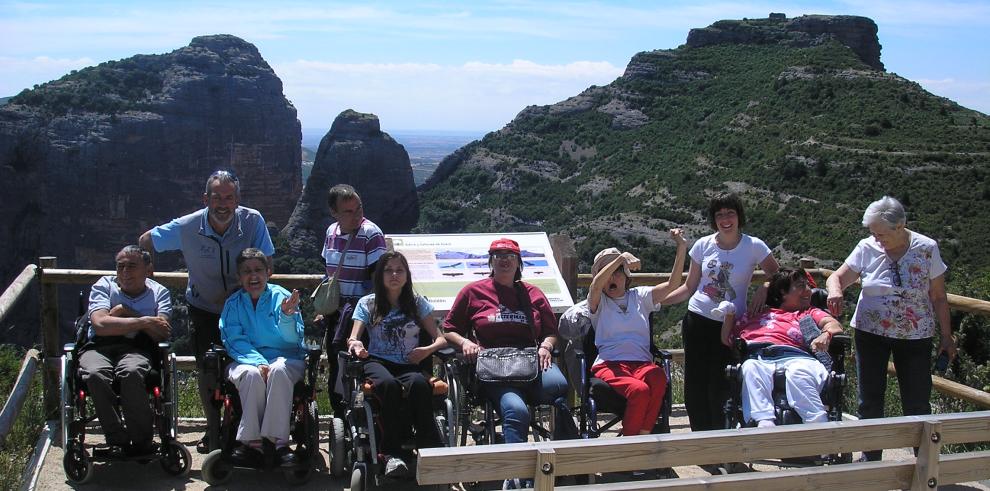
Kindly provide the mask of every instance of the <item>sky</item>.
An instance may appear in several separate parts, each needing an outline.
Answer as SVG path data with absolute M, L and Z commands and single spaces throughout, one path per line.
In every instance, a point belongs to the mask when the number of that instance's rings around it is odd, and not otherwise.
M 501 128 L 526 106 L 551 104 L 575 95 L 591 85 L 606 85 L 621 75 L 630 58 L 639 51 L 675 48 L 684 43 L 690 28 L 707 26 L 720 19 L 763 18 L 773 11 L 794 17 L 805 14 L 839 14 L 868 16 L 878 24 L 885 69 L 921 84 L 926 90 L 985 113 L 990 113 L 990 0 L 931 1 L 911 0 L 861 0 L 757 2 L 715 0 L 667 1 L 562 2 L 553 0 L 496 0 L 483 2 L 399 1 L 392 2 L 212 1 L 139 2 L 131 1 L 0 1 L 0 98 L 62 76 L 72 70 L 138 54 L 166 53 L 187 45 L 195 35 L 233 34 L 253 43 L 283 82 L 285 95 L 295 106 L 304 129 L 328 129 L 336 115 L 347 108 L 379 115 L 383 130 L 435 130 L 483 133 Z

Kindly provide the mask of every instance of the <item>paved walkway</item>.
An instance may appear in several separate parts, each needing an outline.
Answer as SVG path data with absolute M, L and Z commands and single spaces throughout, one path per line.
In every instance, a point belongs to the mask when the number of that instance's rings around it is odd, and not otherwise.
M 226 487 L 210 487 L 202 480 L 201 469 L 203 456 L 196 453 L 195 445 L 201 436 L 203 429 L 200 425 L 182 423 L 180 427 L 180 442 L 188 447 L 193 457 L 193 464 L 189 475 L 181 478 L 168 476 L 156 462 L 145 465 L 128 462 L 95 465 L 93 481 L 77 489 L 128 490 L 140 489 L 144 491 L 222 489 L 269 491 L 289 487 L 281 472 L 237 471 Z M 63 490 L 71 487 L 65 479 L 62 469 L 62 450 L 54 442 L 44 460 L 38 477 L 36 490 Z M 307 485 L 293 488 L 303 490 L 344 490 L 349 486 L 349 479 L 331 478 L 325 469 L 328 462 L 327 445 L 327 429 L 321 431 L 320 457 L 322 461 L 321 470 L 315 473 Z M 607 482 L 630 481 L 640 479 L 657 479 L 656 475 L 634 476 L 630 473 L 615 473 L 597 476 L 596 482 Z M 675 406 L 671 420 L 672 432 L 684 432 L 689 431 L 683 406 Z M 981 482 L 939 487 L 944 490 L 990 490 L 990 480 Z M 710 474 L 696 466 L 686 466 L 674 468 L 679 477 L 704 477 Z M 911 448 L 884 451 L 885 460 L 898 460 L 913 459 Z M 412 490 L 421 488 L 413 481 L 403 482 L 391 481 L 380 489 L 397 490 Z M 480 489 L 500 489 L 496 483 L 483 483 Z M 777 467 L 757 465 L 757 470 L 771 470 Z

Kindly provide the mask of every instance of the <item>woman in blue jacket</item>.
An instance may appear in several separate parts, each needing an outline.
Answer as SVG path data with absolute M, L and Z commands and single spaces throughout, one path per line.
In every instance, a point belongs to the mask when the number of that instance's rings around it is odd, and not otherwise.
M 235 385 L 240 395 L 242 415 L 235 439 L 242 444 L 232 451 L 231 458 L 236 465 L 257 466 L 261 463 L 262 439 L 270 440 L 276 448 L 276 455 L 281 465 L 291 467 L 297 461 L 289 446 L 289 432 L 293 387 L 302 378 L 304 371 L 303 322 L 299 310 L 300 297 L 298 291 L 289 292 L 278 285 L 267 284 L 272 271 L 268 259 L 262 251 L 250 247 L 240 253 L 236 261 L 241 289 L 231 295 L 225 303 L 219 325 L 224 346 L 234 361 L 228 368 L 228 377 Z

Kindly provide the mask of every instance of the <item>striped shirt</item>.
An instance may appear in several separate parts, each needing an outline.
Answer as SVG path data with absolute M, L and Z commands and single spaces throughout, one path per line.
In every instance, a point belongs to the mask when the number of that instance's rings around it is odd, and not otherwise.
M 354 301 L 371 292 L 372 288 L 372 282 L 368 267 L 376 262 L 386 251 L 386 244 L 384 236 L 380 228 L 368 219 L 364 219 L 360 225 L 355 237 L 346 252 L 338 278 L 341 294 L 343 301 Z M 340 254 L 346 245 L 350 234 L 341 234 L 339 225 L 335 222 L 328 227 L 322 254 L 326 264 L 326 275 L 331 278 L 335 272 L 340 261 Z

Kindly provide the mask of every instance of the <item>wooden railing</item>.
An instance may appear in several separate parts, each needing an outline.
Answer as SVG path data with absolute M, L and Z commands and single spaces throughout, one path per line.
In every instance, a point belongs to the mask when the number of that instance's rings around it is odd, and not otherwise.
M 729 489 L 738 490 L 843 489 L 934 489 L 940 485 L 990 478 L 990 452 L 969 452 L 940 456 L 940 449 L 945 444 L 990 441 L 990 411 L 757 428 L 596 439 L 540 442 L 466 447 L 420 449 L 416 477 L 420 485 L 491 481 L 513 478 L 533 479 L 536 490 L 553 490 L 555 477 L 731 462 L 747 462 L 762 459 L 795 457 L 890 448 L 919 447 L 918 458 L 912 461 L 858 463 L 799 470 L 737 474 L 726 476 L 600 484 L 596 489 L 675 489 L 692 490 Z M 561 489 L 589 489 L 593 486 L 568 486 Z
M 23 406 L 29 392 L 34 375 L 38 368 L 39 352 L 35 349 L 31 349 L 26 354 L 22 361 L 21 367 L 10 394 L 0 412 L 0 448 L 3 446 Z M 38 268 L 34 265 L 28 265 L 0 295 L 0 322 L 1 324 L 18 300 L 22 298 L 33 283 L 36 277 Z

